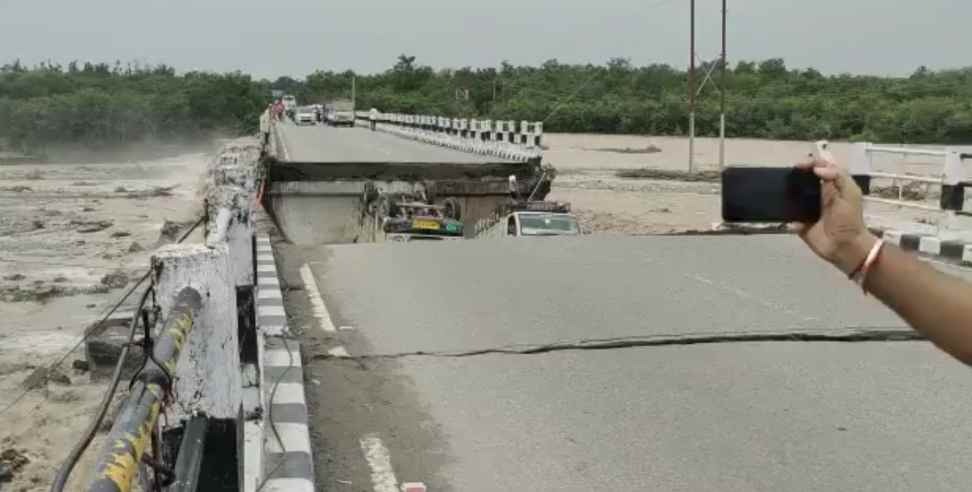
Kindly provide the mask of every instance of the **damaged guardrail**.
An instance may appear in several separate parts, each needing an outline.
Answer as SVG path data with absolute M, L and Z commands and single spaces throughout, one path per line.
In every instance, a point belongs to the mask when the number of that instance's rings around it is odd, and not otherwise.
M 194 322 L 202 306 L 202 297 L 194 288 L 186 287 L 180 291 L 151 352 L 147 352 L 146 363 L 134 380 L 131 391 L 123 403 L 118 417 L 112 427 L 103 450 L 95 466 L 96 475 L 88 490 L 92 492 L 118 492 L 130 490 L 149 445 L 157 452 L 159 443 L 153 432 L 164 403 L 171 398 L 179 357 L 194 326 Z

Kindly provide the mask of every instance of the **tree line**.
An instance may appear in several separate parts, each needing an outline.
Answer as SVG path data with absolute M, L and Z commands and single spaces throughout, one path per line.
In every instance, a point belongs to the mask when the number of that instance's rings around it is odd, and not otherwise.
M 635 66 L 625 59 L 615 58 L 602 65 L 565 64 L 552 59 L 539 66 L 516 66 L 508 63 L 488 68 L 437 69 L 416 63 L 416 57 L 401 55 L 390 69 L 374 74 L 319 70 L 302 79 L 257 80 L 243 73 L 190 72 L 178 75 L 170 66 L 72 63 L 65 67 L 48 63 L 29 68 L 16 63 L 0 67 L 0 139 L 26 148 L 52 142 L 107 146 L 147 138 L 176 138 L 213 131 L 242 133 L 255 132 L 260 111 L 271 99 L 272 89 L 293 94 L 304 104 L 351 97 L 352 78 L 356 83 L 358 109 L 376 108 L 386 112 L 426 113 L 460 117 L 544 121 L 546 131 L 670 135 L 684 135 L 687 130 L 687 72 L 664 64 Z M 807 140 L 820 138 L 919 143 L 969 143 L 972 138 L 972 68 L 934 71 L 921 67 L 908 77 L 825 75 L 814 69 L 789 69 L 780 58 L 756 62 L 743 61 L 727 68 L 724 81 L 716 64 L 701 65 L 697 79 L 706 81 L 697 100 L 697 128 L 700 135 L 717 134 L 721 86 L 727 91 L 727 132 L 730 137 L 745 137 Z
M 47 144 L 76 144 L 92 148 L 109 148 L 148 140 L 167 141 L 203 138 L 213 134 L 240 134 L 254 131 L 258 123 L 259 115 L 269 98 L 269 82 L 254 80 L 246 74 L 194 72 L 179 74 L 167 65 L 149 66 L 73 62 L 65 66 L 45 63 L 29 68 L 15 62 L 0 67 L 0 141 L 17 150 L 42 151 Z

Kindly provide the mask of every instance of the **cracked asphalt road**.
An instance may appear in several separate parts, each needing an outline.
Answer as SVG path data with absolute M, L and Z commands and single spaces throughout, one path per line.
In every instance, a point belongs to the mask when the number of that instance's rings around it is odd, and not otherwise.
M 425 481 L 435 491 L 538 490 L 961 490 L 972 478 L 968 465 L 972 384 L 967 369 L 922 341 L 867 342 L 718 341 L 719 337 L 772 336 L 783 333 L 878 334 L 906 329 L 899 319 L 814 258 L 793 237 L 725 237 L 562 238 L 504 242 L 473 241 L 426 244 L 341 245 L 303 249 L 280 243 L 277 252 L 286 285 L 301 286 L 297 269 L 306 262 L 313 270 L 334 324 L 355 329 L 324 334 L 311 317 L 304 290 L 294 289 L 286 294 L 291 326 L 304 330 L 306 375 L 319 487 L 324 490 L 374 490 L 358 441 L 364 435 L 380 435 L 390 451 L 391 463 L 399 481 Z M 662 339 L 710 337 L 714 343 L 538 353 L 530 355 L 486 354 L 470 357 L 429 357 L 371 358 L 367 356 L 408 352 L 461 352 L 511 346 L 532 346 L 623 337 Z M 336 345 L 344 346 L 357 360 L 320 357 Z

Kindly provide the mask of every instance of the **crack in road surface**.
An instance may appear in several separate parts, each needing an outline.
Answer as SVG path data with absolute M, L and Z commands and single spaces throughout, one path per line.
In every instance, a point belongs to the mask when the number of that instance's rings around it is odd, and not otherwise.
M 910 329 L 894 328 L 854 328 L 849 329 L 818 331 L 704 333 L 689 335 L 667 335 L 639 336 L 597 339 L 585 339 L 567 342 L 558 342 L 549 344 L 511 345 L 464 351 L 418 351 L 382 354 L 370 354 L 345 357 L 340 357 L 330 354 L 319 354 L 312 356 L 314 360 L 329 359 L 361 360 L 374 359 L 390 359 L 412 357 L 429 357 L 458 358 L 497 354 L 508 355 L 532 355 L 563 351 L 592 350 L 604 350 L 645 347 L 768 342 L 818 342 L 843 343 L 926 341 L 925 337 Z

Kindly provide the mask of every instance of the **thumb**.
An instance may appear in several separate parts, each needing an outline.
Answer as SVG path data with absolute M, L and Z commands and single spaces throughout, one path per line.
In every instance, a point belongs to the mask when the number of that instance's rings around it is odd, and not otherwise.
M 840 170 L 837 174 L 834 183 L 838 189 L 842 193 L 855 190 L 860 192 L 859 188 L 856 183 L 850 175 L 846 171 Z

